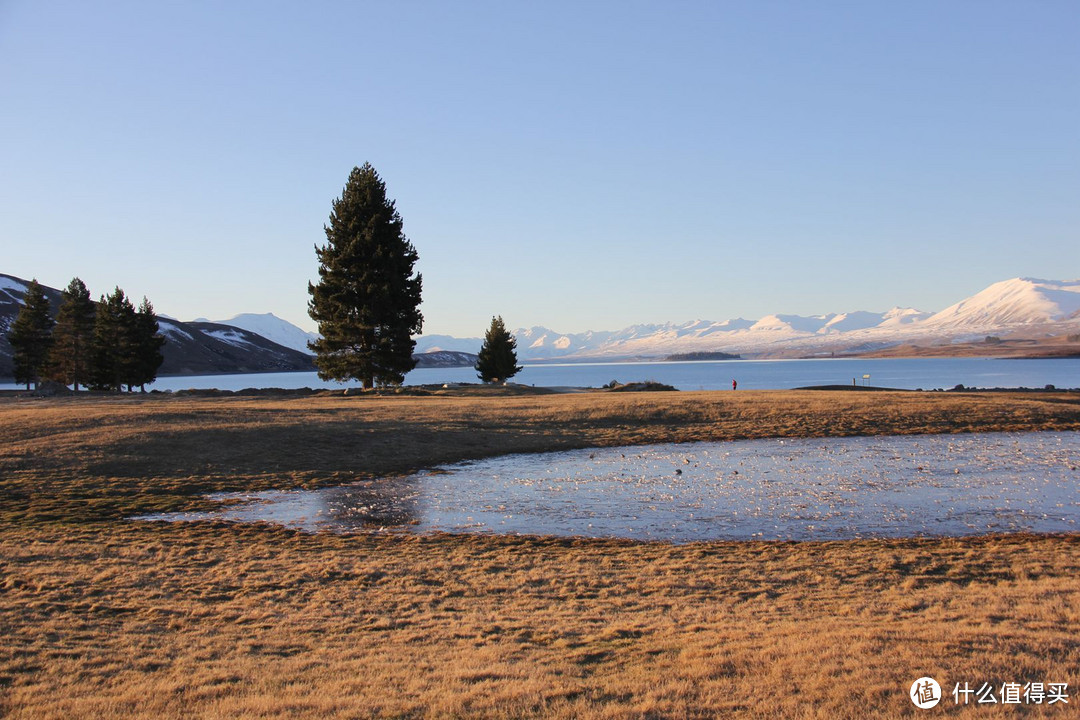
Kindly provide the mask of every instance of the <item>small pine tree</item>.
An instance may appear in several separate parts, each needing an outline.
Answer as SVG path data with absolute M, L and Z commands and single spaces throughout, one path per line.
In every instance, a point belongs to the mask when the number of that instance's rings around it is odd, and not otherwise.
M 90 379 L 91 357 L 95 319 L 95 307 L 88 290 L 81 280 L 76 276 L 62 293 L 62 303 L 59 309 L 53 334 L 53 342 L 49 360 L 48 376 L 52 379 L 74 387 L 77 392 L 80 384 L 86 384 Z
M 503 319 L 499 316 L 493 318 L 482 345 L 475 368 L 478 372 L 478 377 L 485 382 L 499 382 L 504 384 L 510 378 L 517 374 L 523 367 L 517 366 L 516 347 L 516 340 L 506 329 Z
M 27 288 L 23 298 L 23 305 L 8 335 L 8 339 L 13 348 L 14 375 L 16 382 L 25 382 L 28 391 L 31 384 L 38 385 L 46 369 L 52 340 L 51 332 L 55 322 L 50 313 L 50 303 L 35 278 Z
M 144 393 L 146 383 L 151 383 L 157 378 L 157 372 L 164 360 L 161 350 L 165 342 L 165 338 L 159 334 L 159 326 L 156 315 L 149 300 L 144 297 L 136 315 L 134 324 L 135 334 L 134 342 L 136 353 L 132 376 L 128 379 L 129 385 L 139 385 Z
M 96 389 L 121 391 L 124 384 L 130 384 L 137 375 L 135 368 L 138 355 L 136 339 L 136 310 L 118 286 L 108 297 L 102 296 L 98 305 L 95 324 L 92 355 L 93 363 L 91 386 Z
M 411 336 L 420 333 L 423 319 L 419 310 L 422 279 L 413 269 L 419 255 L 402 231 L 402 220 L 392 200 L 387 197 L 385 184 L 370 163 L 360 168 L 353 168 L 340 198 L 333 202 L 329 225 L 325 226 L 327 244 L 315 248 L 320 265 L 318 284 L 309 284 L 309 314 L 318 324 L 321 339 L 309 343 L 320 378 L 337 380 L 358 379 L 366 389 L 376 385 L 399 384 L 415 365 L 412 355 L 415 344 Z

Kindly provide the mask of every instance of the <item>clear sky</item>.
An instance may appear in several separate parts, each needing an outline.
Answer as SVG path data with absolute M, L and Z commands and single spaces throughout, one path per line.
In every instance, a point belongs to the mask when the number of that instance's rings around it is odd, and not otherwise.
M 61 287 L 78 274 L 97 296 L 117 285 L 181 320 L 268 311 L 308 328 L 306 283 L 317 276 L 313 245 L 324 241 L 323 225 L 352 167 L 370 161 L 384 178 L 420 256 L 426 332 L 477 336 L 497 313 L 512 327 L 542 325 L 564 332 L 617 329 L 636 323 L 887 309 L 896 304 L 936 311 L 999 280 L 1021 275 L 1069 280 L 1080 276 L 1080 8 L 1075 1 L 742 2 L 149 2 L 0 0 L 0 271 Z

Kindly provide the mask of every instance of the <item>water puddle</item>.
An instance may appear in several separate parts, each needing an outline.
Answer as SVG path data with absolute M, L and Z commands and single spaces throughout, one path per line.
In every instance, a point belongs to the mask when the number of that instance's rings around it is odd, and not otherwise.
M 1080 510 L 1080 431 L 768 440 L 659 445 L 508 456 L 449 466 L 402 479 L 368 481 L 323 490 L 219 494 L 214 499 L 246 501 L 209 513 L 177 513 L 143 517 L 147 520 L 198 520 L 265 521 L 312 531 L 478 532 L 628 538 L 681 542 L 727 539 L 845 539 L 867 537 L 951 536 L 999 532 L 1065 532 L 1078 530 Z

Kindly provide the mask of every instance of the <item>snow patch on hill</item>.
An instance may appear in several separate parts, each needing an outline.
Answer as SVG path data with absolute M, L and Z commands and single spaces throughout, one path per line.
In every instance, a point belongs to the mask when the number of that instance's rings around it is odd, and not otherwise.
M 241 333 L 231 330 L 203 330 L 204 334 L 229 344 L 239 347 L 246 347 L 251 346 L 254 344 Z
M 26 292 L 27 286 L 21 283 L 13 278 L 5 276 L 0 276 L 0 290 L 4 291 L 10 296 L 12 300 L 16 300 L 21 302 L 21 295 Z M 19 295 L 18 299 L 15 294 Z
M 163 320 L 161 316 L 158 316 L 159 322 L 159 330 L 162 334 L 185 339 L 189 341 L 193 339 L 192 335 L 171 322 Z

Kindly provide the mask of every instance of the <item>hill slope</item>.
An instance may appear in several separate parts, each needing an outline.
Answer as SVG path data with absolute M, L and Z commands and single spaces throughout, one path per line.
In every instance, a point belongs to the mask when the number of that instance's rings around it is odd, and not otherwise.
M 310 356 L 271 341 L 247 330 L 226 325 L 204 322 L 187 323 L 159 316 L 159 328 L 166 341 L 163 350 L 164 362 L 158 373 L 162 375 L 212 374 L 259 372 L 282 372 L 312 370 L 313 366 Z M 0 353 L 0 377 L 8 378 L 12 376 L 12 349 L 5 335 L 19 312 L 28 281 L 8 275 L 0 275 Z M 45 287 L 54 315 L 58 311 L 61 299 L 60 290 Z

